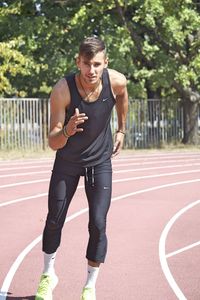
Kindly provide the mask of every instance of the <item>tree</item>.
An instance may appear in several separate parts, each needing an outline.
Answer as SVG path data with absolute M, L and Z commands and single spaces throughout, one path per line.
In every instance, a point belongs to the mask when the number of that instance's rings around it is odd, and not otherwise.
M 7 0 L 0 7 L 0 34 L 2 38 L 0 56 L 2 67 L 0 75 L 4 82 L 0 87 L 1 96 L 8 96 L 19 95 L 43 97 L 48 96 L 53 84 L 67 72 L 75 70 L 74 60 L 79 42 L 85 36 L 93 34 L 98 35 L 104 39 L 108 47 L 110 66 L 124 73 L 128 79 L 130 98 L 163 98 L 167 101 L 173 101 L 170 99 L 179 99 L 183 106 L 185 119 L 184 143 L 198 143 L 197 122 L 198 105 L 200 98 L 200 79 L 199 75 L 200 67 L 200 17 L 199 13 L 200 7 L 197 2 L 190 0 L 100 0 L 93 1 L 73 0 L 33 0 L 15 1 Z

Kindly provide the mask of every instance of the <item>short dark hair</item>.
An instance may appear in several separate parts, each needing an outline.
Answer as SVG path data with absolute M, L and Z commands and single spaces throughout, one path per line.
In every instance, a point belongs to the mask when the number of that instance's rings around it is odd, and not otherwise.
M 84 39 L 81 43 L 79 49 L 79 55 L 82 56 L 83 56 L 89 59 L 93 58 L 98 52 L 100 52 L 104 51 L 105 56 L 106 54 L 106 47 L 103 41 L 97 37 L 93 36 L 92 36 Z

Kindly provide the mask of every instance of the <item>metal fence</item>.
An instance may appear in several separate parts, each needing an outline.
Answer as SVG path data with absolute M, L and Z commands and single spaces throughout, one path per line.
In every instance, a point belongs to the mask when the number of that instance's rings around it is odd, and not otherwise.
M 183 112 L 182 108 L 178 102 L 174 101 L 167 102 L 163 100 L 130 100 L 129 109 L 127 119 L 127 127 L 124 146 L 126 149 L 137 148 L 159 147 L 163 144 L 174 143 L 180 142 L 183 137 Z M 20 99 L 16 98 L 10 99 L 0 98 L 0 150 L 13 149 L 46 149 L 48 144 L 47 141 L 47 137 L 49 126 L 49 117 L 50 111 L 48 99 Z M 112 116 L 111 124 L 113 132 L 117 129 L 117 117 L 115 109 Z
M 0 149 L 3 150 L 10 149 L 8 150 L 19 149 L 45 149 L 47 146 L 47 136 L 49 125 L 49 103 L 48 99 L 24 99 L 12 98 L 10 99 L 0 98 Z
M 125 148 L 142 148 L 159 147 L 165 144 L 178 143 L 182 140 L 183 136 L 183 109 L 179 102 L 174 100 L 169 102 L 165 100 L 156 99 L 149 99 L 147 100 L 130 100 L 129 109 L 127 120 L 127 133 L 125 139 Z

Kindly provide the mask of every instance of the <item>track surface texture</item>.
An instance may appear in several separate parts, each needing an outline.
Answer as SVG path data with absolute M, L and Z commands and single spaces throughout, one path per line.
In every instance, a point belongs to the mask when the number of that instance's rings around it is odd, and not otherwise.
M 113 185 L 112 202 L 107 221 L 108 251 L 105 263 L 101 265 L 97 285 L 97 300 L 200 300 L 200 294 L 200 240 L 199 236 L 200 228 L 200 153 L 196 151 L 154 151 L 146 152 L 123 153 L 113 159 Z M 54 157 L 35 159 L 0 160 L 0 221 L 1 235 L 0 268 L 1 300 L 10 299 L 33 300 L 43 266 L 43 257 L 41 249 L 41 234 L 44 226 L 47 210 L 47 193 Z M 88 237 L 87 225 L 88 221 L 87 201 L 84 190 L 82 177 L 71 204 L 63 231 L 62 242 L 57 254 L 55 267 L 59 279 L 59 283 L 54 291 L 53 300 L 78 300 L 84 283 L 86 279 L 86 269 L 87 265 L 85 254 Z

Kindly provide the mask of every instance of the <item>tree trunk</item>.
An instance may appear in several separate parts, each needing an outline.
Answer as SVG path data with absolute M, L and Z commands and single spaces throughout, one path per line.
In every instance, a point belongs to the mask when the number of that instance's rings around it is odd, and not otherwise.
M 183 102 L 183 107 L 184 127 L 184 137 L 183 135 L 182 143 L 186 144 L 197 145 L 199 144 L 200 140 L 198 132 L 198 102 L 193 102 L 187 99 L 186 98 Z
M 148 82 L 146 82 L 146 86 L 148 101 L 148 120 L 152 126 L 149 129 L 148 135 L 149 141 L 150 144 L 154 146 L 161 147 L 161 130 L 160 126 L 161 108 L 161 93 L 160 89 L 153 91 L 152 90 L 149 86 Z M 154 124 L 156 124 L 155 128 L 154 125 Z

